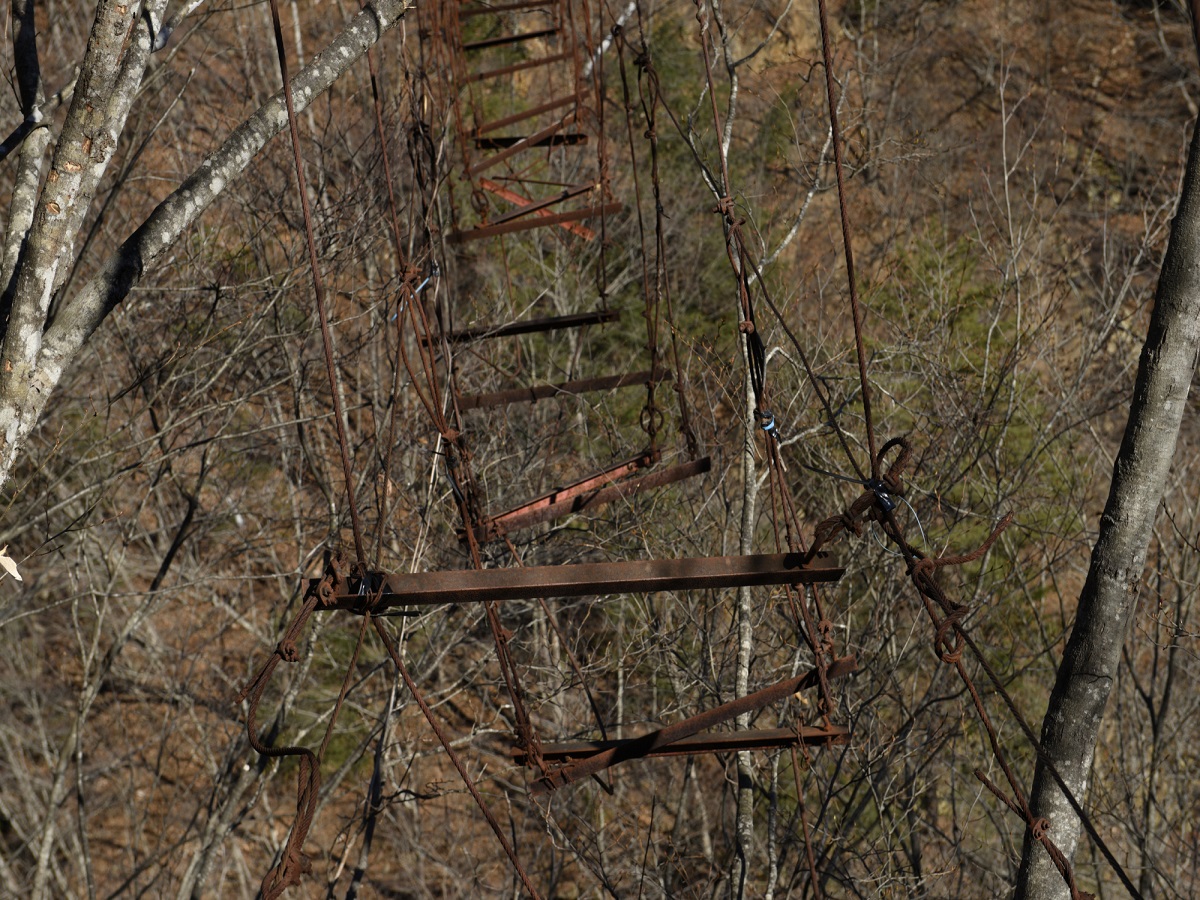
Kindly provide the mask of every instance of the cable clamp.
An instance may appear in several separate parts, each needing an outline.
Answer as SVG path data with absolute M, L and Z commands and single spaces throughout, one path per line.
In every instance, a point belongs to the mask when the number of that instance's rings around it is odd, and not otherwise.
M 774 438 L 778 441 L 782 439 L 777 427 L 774 415 L 768 410 L 757 410 L 760 428 L 770 436 Z
M 865 482 L 866 488 L 873 493 L 877 502 L 884 512 L 892 512 L 896 510 L 897 504 L 888 491 L 886 486 L 882 480 L 878 479 L 871 479 Z

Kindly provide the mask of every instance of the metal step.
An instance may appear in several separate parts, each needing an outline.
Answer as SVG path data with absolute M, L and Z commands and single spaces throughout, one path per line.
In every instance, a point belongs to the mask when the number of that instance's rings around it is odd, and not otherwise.
M 654 755 L 683 740 L 742 714 L 758 710 L 820 683 L 818 671 L 813 669 L 803 675 L 787 679 L 744 697 L 738 698 L 638 738 L 625 741 L 609 741 L 607 747 L 586 758 L 563 766 L 538 781 L 532 789 L 532 793 L 544 793 L 598 773 L 623 761 Z M 845 657 L 832 662 L 825 671 L 828 678 L 840 677 L 857 669 L 855 657 Z M 845 740 L 842 731 L 827 731 L 820 740 Z
M 583 488 L 560 492 L 549 502 L 545 496 L 496 516 L 491 517 L 476 530 L 477 539 L 484 542 L 498 539 L 503 535 L 587 510 L 592 510 L 621 498 L 634 495 L 708 472 L 711 467 L 710 457 L 704 458 L 673 466 L 630 480 L 607 479 L 608 486 Z M 459 529 L 459 541 L 465 540 L 465 529 Z
M 568 565 L 413 573 L 369 573 L 363 595 L 358 593 L 364 579 L 346 578 L 347 593 L 333 595 L 325 609 L 361 610 L 370 590 L 384 589 L 374 610 L 398 606 L 466 603 L 585 596 L 601 596 L 623 593 L 726 588 L 731 587 L 836 582 L 845 570 L 820 563 L 805 564 L 801 553 L 778 554 L 607 562 Z
M 702 732 L 679 739 L 669 744 L 652 748 L 631 758 L 693 755 L 701 753 L 721 753 L 783 748 L 802 745 L 823 745 L 831 743 L 847 743 L 852 735 L 848 726 L 831 725 L 827 727 L 817 726 L 800 726 L 796 728 L 757 729 L 727 732 Z M 621 755 L 622 749 L 629 751 L 643 738 L 631 738 L 618 740 L 565 742 L 541 745 L 540 754 L 546 762 L 568 762 L 587 759 L 600 753 L 612 750 Z M 527 765 L 530 761 L 524 748 L 514 748 L 510 751 L 516 762 Z
M 547 332 L 610 322 L 620 318 L 619 310 L 599 309 L 590 312 L 551 317 L 541 317 L 518 321 L 496 326 L 483 326 L 459 330 L 445 334 L 444 338 L 451 343 L 461 343 L 469 341 L 518 335 L 522 334 Z M 435 344 L 440 342 L 444 336 L 434 334 L 431 339 Z
M 653 378 L 656 383 L 669 382 L 673 377 L 671 373 L 661 370 L 656 373 L 648 370 L 617 375 L 595 377 L 556 383 L 546 383 L 482 394 L 461 396 L 456 403 L 461 410 L 492 408 L 523 402 L 536 402 L 543 399 L 564 396 L 571 397 L 587 392 L 612 390 L 628 386 L 649 384 Z

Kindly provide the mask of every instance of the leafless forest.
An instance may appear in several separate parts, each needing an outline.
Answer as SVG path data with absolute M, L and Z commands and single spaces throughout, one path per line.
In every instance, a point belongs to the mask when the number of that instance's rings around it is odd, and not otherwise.
M 370 0 L 11 1 L 4 44 L 0 393 L 0 541 L 22 578 L 0 577 L 0 897 L 994 898 L 1200 896 L 1200 454 L 1200 423 L 1186 399 L 1200 323 L 1172 300 L 1200 258 L 1185 232 L 1200 80 L 1191 9 L 1183 0 L 676 0 Z M 1110 671 L 1082 667 L 1095 715 L 1062 704 L 1056 722 L 1094 724 L 1096 739 L 1038 756 L 1043 722 L 1075 626 L 1089 616 L 1115 637 Z M 1102 528 L 1121 524 L 1114 473 L 1137 471 L 1138 435 L 1163 452 L 1165 485 L 1138 489 L 1149 546 L 1107 565 Z M 1161 404 L 1150 387 L 1160 333 L 1191 342 Z M 1126 422 L 1173 405 L 1183 411 L 1177 442 Z M 1083 825 L 1043 791 L 1059 770 L 1081 806 Z M 1103 577 L 1125 586 L 1126 606 L 1104 607 Z M 282 56 L 296 103 L 284 107 Z

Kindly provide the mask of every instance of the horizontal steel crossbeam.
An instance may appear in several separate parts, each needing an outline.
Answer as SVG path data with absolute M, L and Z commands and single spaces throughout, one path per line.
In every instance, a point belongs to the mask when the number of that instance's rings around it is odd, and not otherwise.
M 553 36 L 558 33 L 558 28 L 549 28 L 536 31 L 514 34 L 502 35 L 462 44 L 462 50 L 469 52 L 541 38 Z
M 729 587 L 834 582 L 842 576 L 844 569 L 804 563 L 802 553 L 607 562 L 552 566 L 394 574 L 372 573 L 369 577 L 370 585 L 382 585 L 384 591 L 375 609 L 400 606 L 606 595 L 622 593 L 725 588 Z M 366 598 L 358 594 L 360 579 L 347 579 L 349 594 L 335 596 L 326 608 L 359 610 Z
M 730 701 L 668 726 L 629 741 L 608 742 L 615 745 L 599 751 L 587 758 L 552 771 L 538 781 L 532 789 L 534 793 L 544 793 L 597 773 L 626 760 L 644 757 L 744 713 L 754 712 L 819 683 L 819 672 L 815 668 L 803 675 L 787 679 L 748 695 Z M 856 670 L 857 666 L 854 656 L 836 660 L 826 668 L 827 678 L 840 677 Z
M 493 326 L 482 326 L 460 330 L 441 335 L 436 334 L 432 336 L 433 343 L 438 343 L 443 338 L 451 343 L 459 343 L 476 340 L 512 336 L 530 333 L 539 333 L 606 323 L 617 320 L 621 314 L 618 310 L 608 309 L 598 309 L 592 311 L 561 316 L 532 318 Z
M 611 390 L 629 386 L 648 384 L 652 379 L 659 383 L 672 380 L 673 374 L 660 370 L 656 373 L 647 370 L 617 375 L 601 376 L 558 383 L 546 383 L 476 395 L 464 395 L 458 399 L 458 405 L 461 410 L 498 407 L 523 402 L 532 402 L 558 396 L 574 396 L 587 392 Z
M 704 458 L 673 466 L 633 479 L 620 481 L 616 478 L 608 479 L 611 483 L 606 486 L 558 493 L 549 503 L 538 500 L 490 518 L 475 531 L 478 539 L 483 541 L 498 539 L 502 534 L 527 528 L 572 514 L 599 507 L 624 497 L 634 495 L 708 472 L 711 467 L 710 457 Z M 465 540 L 465 530 L 459 530 L 459 541 Z
M 511 221 L 494 225 L 485 225 L 466 231 L 450 233 L 449 238 L 452 243 L 462 243 L 483 238 L 529 230 L 540 227 L 584 220 L 598 216 L 614 215 L 623 209 L 621 202 L 611 202 L 600 206 L 590 207 L 523 220 Z
M 687 736 L 668 744 L 650 749 L 640 756 L 649 757 L 660 757 L 784 748 L 801 744 L 818 745 L 847 742 L 852 734 L 847 726 L 831 725 L 827 727 L 817 726 L 803 726 L 793 728 L 757 729 L 727 732 L 705 732 Z M 549 762 L 566 762 L 586 759 L 606 751 L 632 747 L 642 739 L 630 738 L 617 740 L 565 742 L 541 745 L 540 752 L 543 759 Z M 526 750 L 514 747 L 511 751 L 516 763 L 529 763 Z

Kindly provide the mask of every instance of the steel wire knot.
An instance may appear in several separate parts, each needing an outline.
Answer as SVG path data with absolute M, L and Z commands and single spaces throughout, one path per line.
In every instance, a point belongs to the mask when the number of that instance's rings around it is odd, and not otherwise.
M 1045 817 L 1037 817 L 1030 822 L 1030 829 L 1034 839 L 1040 841 L 1046 836 L 1051 827 L 1050 821 Z
M 295 641 L 289 638 L 285 638 L 278 643 L 276 651 L 282 660 L 289 662 L 296 662 L 299 658 L 299 653 Z

